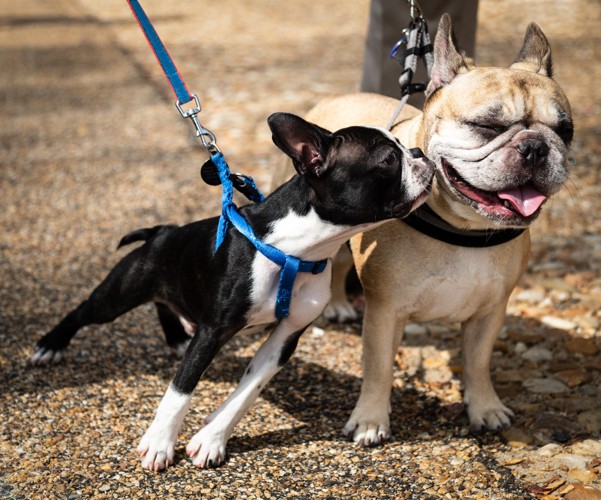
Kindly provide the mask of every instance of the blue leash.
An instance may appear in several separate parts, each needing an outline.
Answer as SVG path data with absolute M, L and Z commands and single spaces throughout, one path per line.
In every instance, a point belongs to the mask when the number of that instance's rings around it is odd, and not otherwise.
M 175 93 L 179 103 L 189 103 L 193 98 L 174 64 L 161 40 L 143 9 L 137 0 L 127 0 L 143 32 L 171 86 Z
M 222 212 L 219 220 L 215 250 L 217 251 L 224 240 L 229 222 L 256 247 L 258 251 L 281 268 L 275 308 L 275 317 L 280 319 L 288 316 L 295 278 L 298 272 L 309 272 L 315 274 L 323 272 L 327 264 L 327 259 L 316 261 L 304 261 L 287 254 L 257 238 L 252 228 L 240 213 L 232 200 L 234 186 L 252 201 L 260 202 L 265 199 L 251 178 L 231 173 L 222 153 L 217 146 L 215 135 L 201 125 L 196 116 L 201 110 L 199 99 L 195 94 L 191 94 L 148 17 L 137 0 L 127 0 L 137 21 L 167 78 L 177 98 L 176 106 L 183 117 L 191 119 L 196 129 L 196 133 L 211 155 L 211 161 L 217 170 L 222 188 Z M 194 106 L 187 110 L 182 106 L 194 101 Z

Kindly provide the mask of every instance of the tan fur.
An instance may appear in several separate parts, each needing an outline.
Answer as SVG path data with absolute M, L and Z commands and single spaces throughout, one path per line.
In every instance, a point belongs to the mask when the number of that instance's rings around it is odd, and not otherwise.
M 419 233 L 401 221 L 391 221 L 371 231 L 354 237 L 351 244 L 355 264 L 365 291 L 366 307 L 362 337 L 364 377 L 360 398 L 344 430 L 364 445 L 378 443 L 390 436 L 389 403 L 395 356 L 406 322 L 436 320 L 462 323 L 465 396 L 472 428 L 496 429 L 509 425 L 512 412 L 502 404 L 490 381 L 489 364 L 494 342 L 503 323 L 509 296 L 527 266 L 531 238 L 527 230 L 518 238 L 501 245 L 484 249 L 452 246 Z M 423 114 L 410 106 L 406 106 L 391 130 L 407 148 L 420 147 L 430 158 L 432 138 L 444 131 L 459 129 L 465 121 L 480 119 L 478 113 L 494 104 L 506 120 L 519 122 L 527 119 L 549 135 L 554 133 L 546 129 L 557 122 L 557 107 L 569 114 L 569 104 L 561 89 L 546 75 L 550 73 L 550 48 L 537 25 L 530 25 L 522 51 L 511 68 L 478 68 L 454 49 L 450 21 L 444 17 L 438 32 L 445 39 L 436 41 L 438 62 L 435 66 Z M 353 94 L 321 101 L 307 116 L 308 120 L 331 130 L 354 125 L 384 127 L 397 108 L 398 100 L 374 94 Z M 482 229 L 497 226 L 453 195 L 438 171 L 428 205 L 439 215 L 457 228 Z M 566 147 L 560 145 L 556 154 L 566 156 Z

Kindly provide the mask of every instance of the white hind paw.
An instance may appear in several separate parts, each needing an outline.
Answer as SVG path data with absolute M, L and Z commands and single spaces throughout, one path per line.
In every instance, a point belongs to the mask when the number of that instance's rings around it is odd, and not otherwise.
M 64 355 L 64 350 L 54 350 L 41 347 L 38 347 L 33 355 L 31 356 L 30 361 L 33 366 L 42 366 L 51 364 L 55 364 L 59 362 L 63 359 Z

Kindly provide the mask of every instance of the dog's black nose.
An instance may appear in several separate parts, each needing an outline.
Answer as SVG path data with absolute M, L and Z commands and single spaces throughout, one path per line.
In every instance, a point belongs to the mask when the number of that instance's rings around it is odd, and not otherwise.
M 526 161 L 529 164 L 536 166 L 540 165 L 548 155 L 549 151 L 549 146 L 543 141 L 535 139 L 526 139 L 517 146 L 518 151 Z
M 416 159 L 418 158 L 422 158 L 425 156 L 421 149 L 419 148 L 411 148 L 409 151 L 412 156 L 412 158 Z

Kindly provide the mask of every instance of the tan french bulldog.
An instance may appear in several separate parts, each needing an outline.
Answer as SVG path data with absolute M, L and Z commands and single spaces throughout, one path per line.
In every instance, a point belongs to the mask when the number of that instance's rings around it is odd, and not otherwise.
M 406 322 L 436 320 L 462 323 L 465 398 L 472 431 L 509 427 L 514 413 L 500 401 L 490 379 L 489 364 L 494 342 L 504 322 L 508 298 L 527 265 L 530 247 L 528 226 L 535 220 L 545 201 L 562 187 L 568 176 L 568 149 L 573 133 L 570 106 L 564 93 L 552 79 L 551 49 L 541 29 L 534 22 L 528 26 L 522 50 L 510 68 L 478 67 L 458 49 L 448 15 L 441 19 L 434 45 L 435 60 L 423 113 L 406 105 L 391 131 L 407 148 L 420 147 L 437 166 L 432 195 L 424 208 L 410 221 L 395 220 L 351 239 L 352 254 L 365 292 L 366 304 L 363 331 L 363 382 L 360 397 L 344 430 L 354 441 L 366 445 L 378 444 L 390 436 L 389 412 L 394 360 Z M 331 130 L 353 125 L 384 126 L 398 107 L 397 100 L 374 94 L 355 94 L 324 100 L 310 112 L 306 119 Z

